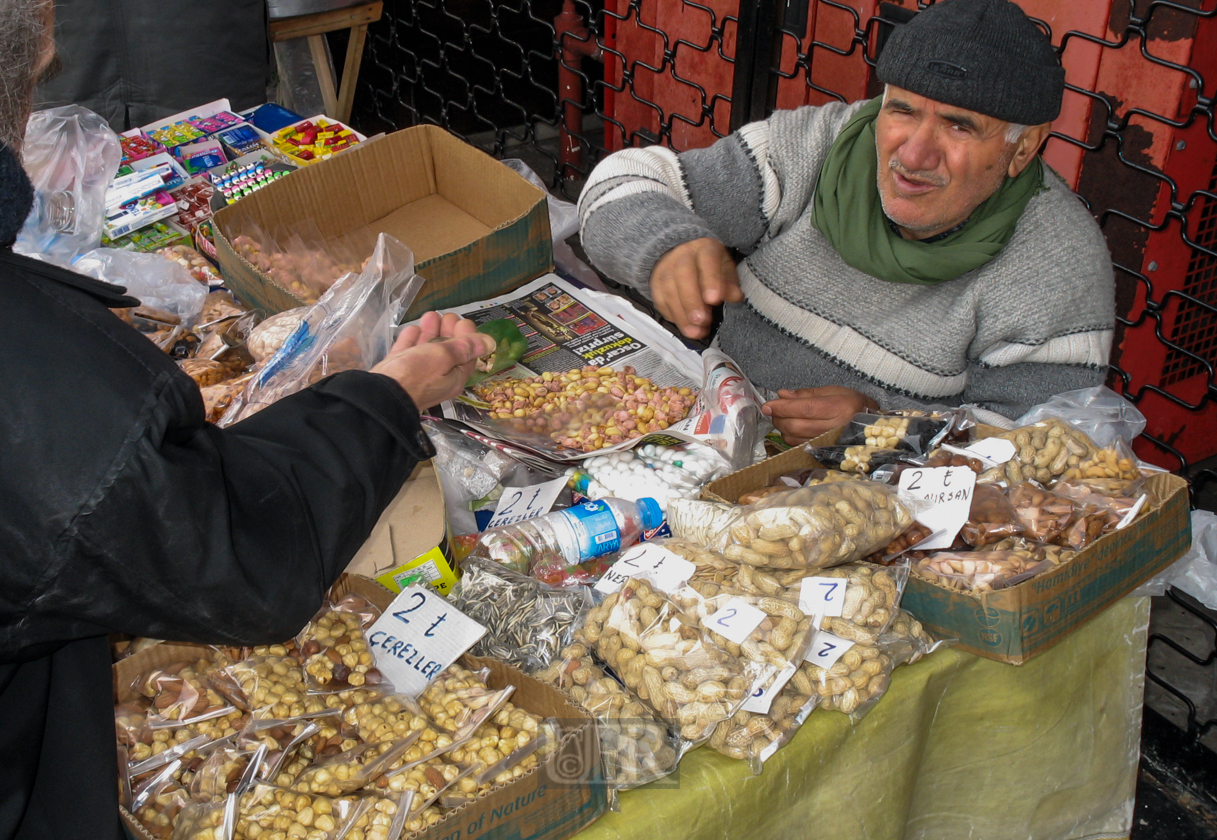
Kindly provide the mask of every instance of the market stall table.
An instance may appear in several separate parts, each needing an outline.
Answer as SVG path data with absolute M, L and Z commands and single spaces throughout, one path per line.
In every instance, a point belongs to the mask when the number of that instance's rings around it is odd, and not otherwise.
M 676 777 L 621 795 L 621 812 L 608 814 L 577 836 L 582 840 L 668 837 L 689 840 L 820 837 L 836 840 L 1092 840 L 1128 837 L 1133 812 L 1150 606 L 1148 597 L 1124 598 L 1049 651 L 1018 668 L 947 648 L 894 672 L 889 693 L 855 728 L 844 714 L 816 711 L 792 740 L 766 763 L 762 775 L 751 777 L 747 765 L 702 748 L 684 757 Z

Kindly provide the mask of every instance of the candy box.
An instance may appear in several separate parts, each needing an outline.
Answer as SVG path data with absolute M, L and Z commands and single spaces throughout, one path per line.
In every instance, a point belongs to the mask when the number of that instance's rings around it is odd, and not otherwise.
M 103 231 L 106 236 L 112 239 L 120 237 L 173 215 L 177 212 L 176 202 L 166 191 L 160 190 L 127 204 L 122 205 L 117 211 L 107 216 L 103 224 Z
M 912 574 L 907 583 L 901 605 L 916 616 L 935 637 L 958 640 L 957 645 L 968 652 L 998 661 L 1019 665 L 1043 652 L 1180 557 L 1191 544 L 1188 482 L 1176 475 L 1161 472 L 1147 478 L 1148 503 L 1140 516 L 1127 527 L 1104 536 L 1056 568 L 1009 587 L 980 593 L 964 593 L 941 587 Z M 709 483 L 701 494 L 705 500 L 733 502 L 745 493 L 767 486 L 781 475 L 823 466 L 800 446 Z M 835 429 L 812 440 L 814 447 L 835 445 L 843 429 Z M 977 436 L 984 437 L 1003 431 L 995 427 L 978 425 Z
M 271 138 L 274 148 L 291 163 L 302 166 L 318 162 L 368 139 L 339 121 L 319 115 L 285 127 L 274 133 Z
M 202 177 L 195 177 L 171 193 L 177 204 L 178 212 L 175 218 L 178 224 L 192 232 L 197 225 L 210 219 L 212 215 L 211 202 L 215 189 L 211 182 Z
M 213 138 L 209 138 L 180 146 L 173 152 L 182 163 L 188 174 L 194 175 L 227 163 L 228 159 L 220 142 Z
M 180 244 L 190 244 L 191 238 L 190 231 L 170 219 L 164 219 L 113 240 L 103 236 L 101 243 L 103 247 L 144 252 L 152 252 L 165 247 Z
M 164 152 L 165 148 L 160 144 L 137 129 L 131 133 L 120 136 L 120 143 L 122 151 L 122 163 L 126 163 Z
M 235 254 L 230 239 L 255 225 L 265 231 L 294 228 L 311 219 L 326 237 L 351 236 L 372 243 L 382 231 L 402 241 L 414 254 L 417 272 L 427 279 L 406 320 L 429 309 L 446 308 L 494 297 L 550 271 L 553 263 L 546 194 L 490 156 L 436 126 L 417 126 L 361 143 L 318 166 L 305 167 L 215 213 L 217 255 L 227 284 L 248 305 L 271 314 L 301 305 L 302 301 Z M 369 254 L 353 254 L 359 260 Z

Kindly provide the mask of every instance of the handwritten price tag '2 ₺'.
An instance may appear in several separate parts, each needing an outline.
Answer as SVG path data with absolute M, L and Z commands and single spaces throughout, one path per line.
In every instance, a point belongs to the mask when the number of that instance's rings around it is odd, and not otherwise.
M 847 580 L 843 578 L 819 577 L 808 577 L 801 581 L 799 604 L 801 610 L 808 615 L 814 615 L 820 618 L 831 617 L 840 617 L 843 613 L 844 601 L 847 584 Z
M 390 681 L 398 692 L 415 696 L 486 633 L 486 628 L 470 618 L 425 586 L 415 584 L 402 591 L 367 631 L 367 640 L 377 667 Z
M 617 592 L 629 577 L 645 578 L 661 591 L 670 593 L 682 586 L 696 572 L 696 564 L 655 543 L 641 543 L 632 547 L 622 554 L 620 558 L 598 581 L 593 589 L 606 595 Z
M 969 516 L 977 476 L 969 467 L 961 467 L 909 468 L 901 472 L 898 487 L 901 500 L 912 500 L 910 507 L 920 505 L 925 508 L 916 514 L 916 520 L 931 530 L 932 536 L 914 547 L 920 549 L 933 549 L 949 547 Z
M 854 643 L 827 631 L 819 630 L 815 635 L 804 659 L 808 662 L 825 669 L 831 668 Z
M 764 612 L 739 598 L 732 598 L 717 611 L 703 620 L 705 628 L 719 634 L 737 644 L 743 644 L 767 616 Z
M 494 515 L 487 525 L 487 530 L 521 522 L 549 513 L 558 496 L 566 485 L 566 478 L 562 477 L 542 484 L 519 488 L 505 488 L 500 498 Z

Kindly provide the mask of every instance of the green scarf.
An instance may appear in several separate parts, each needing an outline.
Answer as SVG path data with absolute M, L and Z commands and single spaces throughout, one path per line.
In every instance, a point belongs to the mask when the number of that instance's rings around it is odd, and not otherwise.
M 903 238 L 891 228 L 883 212 L 876 183 L 877 165 L 875 121 L 882 103 L 882 96 L 866 104 L 843 128 L 825 157 L 814 195 L 812 222 L 848 265 L 884 281 L 927 285 L 953 279 L 988 262 L 1006 246 L 1030 198 L 1044 189 L 1042 165 L 1038 156 L 1015 178 L 1006 178 L 995 193 L 975 209 L 961 230 L 931 244 Z

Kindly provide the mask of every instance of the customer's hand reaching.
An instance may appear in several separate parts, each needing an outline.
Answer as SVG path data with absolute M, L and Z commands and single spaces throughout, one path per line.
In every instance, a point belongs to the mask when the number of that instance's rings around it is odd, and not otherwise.
M 435 312 L 427 312 L 416 323 L 403 328 L 386 358 L 372 368 L 372 372 L 385 375 L 397 381 L 421 411 L 459 395 L 473 371 L 477 358 L 495 350 L 496 344 L 492 337 L 476 332 L 476 323 L 451 313 L 441 316 Z

